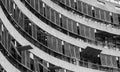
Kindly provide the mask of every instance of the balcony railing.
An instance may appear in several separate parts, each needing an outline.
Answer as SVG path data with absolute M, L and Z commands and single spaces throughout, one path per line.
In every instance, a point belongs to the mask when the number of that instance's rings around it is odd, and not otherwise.
M 10 63 L 11 61 L 12 66 L 13 65 L 22 72 L 28 72 L 26 71 L 32 72 L 33 72 L 33 71 L 21 63 L 11 55 L 8 51 L 2 44 L 1 42 L 0 45 L 0 46 L 2 50 L 1 51 L 8 60 Z
M 7 72 L 2 66 L 0 63 L 0 72 Z
M 117 25 L 111 22 L 110 22 L 103 20 L 100 19 L 87 14 L 83 12 L 80 12 L 77 8 L 73 8 L 67 5 L 61 1 L 59 0 L 50 0 L 57 4 L 61 6 L 63 8 L 67 9 L 69 11 L 75 11 L 73 12 L 87 19 L 91 19 L 89 20 L 102 23 L 106 25 L 106 24 L 110 24 L 112 28 L 116 28 L 119 29 L 120 27 L 119 22 Z M 88 3 L 87 5 L 89 5 Z M 91 7 L 93 7 L 92 5 Z M 83 3 L 84 3 L 84 2 L 83 1 Z M 91 10 L 92 10 L 92 9 L 91 8 Z
M 113 49 L 109 47 L 108 44 L 106 44 L 103 42 L 98 41 L 94 39 L 91 39 L 87 37 L 79 35 L 68 30 L 62 27 L 58 26 L 58 24 L 56 24 L 50 20 L 48 19 L 43 15 L 42 15 L 31 6 L 26 0 L 22 0 L 23 3 L 25 3 L 25 5 L 34 15 L 35 13 L 36 18 L 37 17 L 48 25 L 60 31 L 60 32 L 64 32 L 63 33 L 73 37 L 75 38 L 79 38 L 80 39 L 84 42 L 90 44 L 94 44 L 92 45 L 98 46 L 102 48 L 106 47 L 110 49 Z M 119 50 L 120 48 L 115 48 L 115 50 Z
M 58 55 L 60 57 L 66 58 L 65 57 L 70 59 L 72 59 L 64 55 L 60 54 L 59 53 L 52 50 L 46 46 L 39 42 L 34 39 L 23 30 L 19 25 L 20 24 L 16 24 L 18 23 L 14 20 L 13 16 L 12 18 L 10 14 L 9 16 L 9 14 L 2 3 L 1 1 L 1 5 L 3 10 L 6 15 L 6 16 L 11 23 L 21 35 L 33 44 L 45 52 L 48 53 L 52 52 L 53 53 L 56 55 Z M 117 69 L 113 68 L 105 67 L 100 65 L 87 62 L 81 61 L 79 61 L 80 64 L 78 65 L 82 66 L 95 69 L 100 70 L 104 70 L 101 68 L 106 68 L 104 69 L 108 71 L 110 69 L 115 70 Z M 118 71 L 120 70 L 118 69 L 116 70 Z

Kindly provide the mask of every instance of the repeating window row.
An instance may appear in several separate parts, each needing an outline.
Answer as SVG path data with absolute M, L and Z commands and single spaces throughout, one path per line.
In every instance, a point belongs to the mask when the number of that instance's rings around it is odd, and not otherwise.
M 76 46 L 70 44 L 63 41 L 58 42 L 60 41 L 58 41 L 59 39 L 50 35 L 46 32 L 42 30 L 35 25 L 33 24 L 35 23 L 33 23 L 23 14 L 21 12 L 20 10 L 20 12 L 21 14 L 19 14 L 19 15 L 23 15 L 22 16 L 22 19 L 21 16 L 20 17 L 21 21 L 22 22 L 24 23 L 20 24 L 19 24 L 27 33 L 36 39 L 42 44 L 46 46 L 52 50 L 54 51 L 58 51 L 57 53 L 53 52 L 47 51 L 46 50 L 46 48 L 41 46 L 40 48 L 43 49 L 45 49 L 46 52 L 50 54 L 50 55 L 54 55 L 55 57 L 60 58 L 60 55 L 56 54 L 58 53 L 62 53 L 60 54 L 66 55 L 61 58 L 63 59 L 71 62 L 77 62 L 73 59 L 72 58 L 73 57 L 75 57 L 75 60 L 77 58 L 78 60 L 80 56 L 79 53 L 81 52 L 77 51 L 80 49 L 76 48 L 75 49 Z M 14 12 L 10 14 L 12 15 L 11 16 L 15 19 L 16 18 L 12 16 L 14 16 Z M 71 56 L 71 58 L 70 58 L 64 57 L 67 56 Z M 87 67 L 89 67 L 89 63 L 87 63 Z M 19 22 L 19 18 L 18 16 L 18 21 L 15 22 Z M 70 45 L 73 46 L 75 46 L 73 47 L 71 48 Z M 70 51 L 69 48 L 73 49 Z M 86 64 L 86 62 L 84 63 L 83 61 L 82 63 Z M 17 8 L 17 6 L 14 7 Z M 79 61 L 80 63 L 82 62 L 80 61 Z M 72 52 L 71 54 L 69 53 Z M 60 43 L 60 47 L 59 45 Z M 59 48 L 59 51 L 58 50 Z
M 33 38 L 38 41 L 38 42 L 46 47 L 48 47 L 50 50 L 60 54 L 69 58 L 71 58 L 70 62 L 73 62 L 72 59 L 80 59 L 80 56 L 79 47 L 76 46 L 66 42 L 55 37 L 49 34 L 41 29 L 37 26 L 24 15 L 12 1 L 13 0 L 8 0 L 11 1 L 12 5 L 13 5 L 15 6 L 11 9 L 14 11 L 10 12 L 11 11 L 7 10 L 19 25 L 23 30 Z M 17 14 L 16 12 L 17 10 Z
M 58 67 L 54 65 L 50 63 L 49 63 L 46 61 L 36 56 L 27 50 L 20 50 L 17 48 L 22 47 L 18 42 L 19 41 L 17 41 L 12 37 L 8 31 L 4 26 L 2 22 L 0 22 L 0 41 L 1 45 L 0 43 L 1 48 L 0 49 L 1 51 L 8 60 L 8 61 L 12 62 L 10 63 L 12 64 L 22 72 L 31 72 L 35 71 L 40 72 L 63 72 L 67 71 L 68 72 L 73 72 L 62 68 L 58 69 L 51 69 L 54 67 Z M 3 71 L 5 72 L 5 71 L 0 65 L 0 71 L 3 72 Z M 1 46 L 2 44 L 3 46 L 3 47 Z
M 120 22 L 120 14 L 118 14 L 104 10 L 93 6 L 82 1 L 78 0 L 50 0 L 56 3 L 65 8 L 66 6 L 68 10 L 70 9 L 75 11 L 80 14 L 84 15 L 88 17 L 96 20 L 102 22 L 106 22 L 104 23 L 110 24 L 115 26 L 119 26 Z
M 79 36 L 94 40 L 95 38 L 94 29 L 90 27 L 84 25 L 76 22 L 73 20 L 63 15 L 51 8 L 40 0 L 27 0 L 28 3 L 29 1 L 29 3 L 39 14 L 43 16 L 47 19 L 53 23 L 57 26 L 65 30 L 69 31 L 69 32 Z
M 36 9 L 31 6 L 32 5 L 27 3 L 29 2 L 30 4 L 31 2 L 30 0 L 27 2 L 22 2 L 25 3 L 26 7 L 33 13 L 41 20 L 47 24 L 66 34 L 73 37 L 78 38 L 79 38 L 83 41 L 85 42 L 92 43 L 95 45 L 101 45 L 103 47 L 108 46 L 108 48 L 117 50 L 119 49 L 119 45 L 117 44 L 116 43 L 114 47 L 114 45 L 112 46 L 108 44 L 105 44 L 105 43 L 98 40 L 98 38 L 102 39 L 104 37 L 96 36 L 98 32 L 99 35 L 99 31 L 89 27 L 76 22 L 68 18 L 61 14 L 60 14 L 56 11 L 52 9 L 47 5 L 41 1 L 40 2 L 42 3 L 35 4 L 38 6 L 38 9 Z M 44 6 L 41 8 L 39 8 L 39 4 L 41 4 Z M 39 9 L 42 9 L 42 14 L 40 14 L 40 10 Z M 105 36 L 105 38 L 109 38 L 109 36 Z M 36 1 L 34 1 L 33 6 L 35 2 L 36 3 Z M 116 36 L 115 34 L 113 37 Z M 103 34 L 101 33 L 100 33 L 101 35 Z M 105 39 L 104 41 L 106 41 Z M 104 34 L 104 31 L 103 32 Z

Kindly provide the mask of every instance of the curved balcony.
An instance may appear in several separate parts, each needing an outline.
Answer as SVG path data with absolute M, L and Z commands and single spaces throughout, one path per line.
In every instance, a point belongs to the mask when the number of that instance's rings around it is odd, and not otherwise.
M 87 26 L 90 26 L 91 27 L 99 30 L 108 32 L 114 34 L 120 35 L 119 30 L 118 28 L 120 27 L 115 25 L 117 24 L 111 24 L 104 21 L 106 19 L 103 18 L 102 18 L 104 22 L 100 22 L 100 20 L 96 18 L 96 20 L 93 16 L 91 19 L 91 16 L 87 14 L 82 13 L 77 10 L 74 9 L 66 5 L 64 6 L 63 7 L 67 9 L 68 7 L 68 10 L 66 10 L 57 5 L 54 4 L 56 3 L 54 3 L 49 0 L 44 0 L 43 2 L 50 6 L 52 8 L 59 12 L 67 17 L 72 19 Z M 48 4 L 51 3 L 51 5 Z M 105 12 L 103 11 L 102 11 L 100 12 Z M 100 14 L 105 14 L 103 13 L 102 13 Z M 92 10 L 92 5 L 91 8 Z M 108 18 L 107 19 L 111 19 L 109 18 Z M 119 25 L 118 23 L 117 25 Z M 70 12 L 71 11 L 73 12 Z
M 83 42 L 80 43 L 80 42 L 77 42 L 77 40 L 73 40 L 71 38 L 69 39 L 68 35 L 67 37 L 65 35 L 63 35 L 60 32 L 54 32 L 53 29 L 49 27 L 47 28 L 47 25 L 45 25 L 40 23 L 42 23 L 42 21 L 40 22 L 38 21 L 38 19 L 34 16 L 29 11 L 26 11 L 26 8 L 24 8 L 22 5 L 19 6 L 20 8 L 23 8 L 21 10 L 24 9 L 24 11 L 23 12 L 25 12 L 26 15 L 31 18 L 30 19 L 36 24 L 42 28 L 44 30 L 50 33 L 50 34 L 55 35 L 57 37 L 61 39 L 62 36 L 62 40 L 65 40 L 66 42 L 70 42 L 72 44 L 76 45 L 76 46 L 82 47 L 82 48 L 85 48 L 86 46 L 90 46 L 98 49 L 102 49 L 103 51 L 102 53 L 109 54 L 109 55 L 119 56 L 119 51 L 116 52 L 116 51 L 112 51 L 112 50 L 105 49 L 103 47 L 94 46 L 90 44 L 88 45 L 88 44 L 84 43 L 85 45 L 83 45 Z M 55 33 L 59 33 L 60 35 L 57 34 Z M 49 30 L 51 30 L 50 32 Z M 64 37 L 66 37 L 65 39 Z M 76 42 L 73 42 L 76 41 Z M 29 13 L 27 14 L 27 13 Z M 66 39 L 68 39 L 66 40 Z M 19 3 L 20 4 L 20 3 Z M 40 25 L 41 24 L 41 25 Z
M 119 0 L 93 0 L 91 1 L 87 0 L 83 1 L 85 0 L 80 0 L 88 4 L 101 9 L 107 11 L 112 12 L 117 14 L 120 14 L 119 11 L 120 13 L 120 10 L 115 8 L 118 7 L 119 9 Z
M 0 71 L 3 72 L 3 71 L 6 72 L 6 71 L 1 65 L 0 63 Z
M 70 11 L 76 11 L 73 13 L 76 13 L 80 15 L 80 16 L 84 16 L 89 19 L 100 22 L 107 24 L 110 24 L 116 28 L 118 27 L 119 29 L 119 14 L 114 13 L 106 11 L 107 10 L 103 10 L 99 8 L 97 8 L 88 4 L 83 2 L 84 1 L 78 1 L 74 2 L 73 0 L 73 3 L 70 3 L 74 5 L 72 6 L 74 7 L 70 6 L 70 4 L 69 0 L 66 1 L 66 2 L 63 0 L 64 1 L 56 0 L 50 0 L 56 3 L 62 7 Z M 100 15 L 99 10 L 102 14 L 103 11 L 103 16 L 101 13 Z M 107 18 L 104 17 L 105 15 L 106 17 Z M 102 17 L 104 18 L 99 18 Z M 88 10 L 87 8 L 88 6 Z M 108 17 L 107 15 L 108 13 Z
M 25 71 L 33 72 L 33 71 L 21 63 L 10 54 L 4 46 L 0 43 L 0 48 L 1 46 L 2 51 L 1 51 L 10 63 L 15 67 L 16 67 L 16 71 L 18 68 L 19 71 L 17 72 L 27 72 Z M 13 72 L 14 72 L 14 71 L 13 70 Z
M 49 54 L 47 55 L 43 52 L 38 49 L 39 48 L 35 49 L 37 48 L 30 43 L 28 42 L 23 38 L 19 38 L 19 34 L 16 34 L 13 36 L 17 35 L 16 38 L 16 39 L 20 42 L 22 41 L 22 45 L 27 45 L 25 44 L 30 45 L 28 44 L 32 45 L 32 48 L 33 46 L 34 50 L 29 50 L 37 56 L 44 59 L 49 62 L 52 63 L 56 64 L 54 65 L 59 65 L 64 68 L 66 68 L 72 71 L 78 72 L 82 70 L 84 67 L 82 68 L 75 65 L 72 65 L 63 61 L 60 60 L 50 56 Z M 89 69 L 88 71 L 97 72 L 95 71 L 100 72 L 102 71 L 100 71 Z M 14 33 L 16 33 L 14 29 L 13 28 L 10 30 L 10 33 L 12 29 L 13 34 Z M 10 27 L 11 28 L 9 24 L 9 26 L 8 29 Z M 84 70 L 82 71 L 84 72 Z M 6 21 L 6 20 L 5 19 L 5 21 Z M 8 24 L 8 23 L 7 22 L 7 24 Z M 25 35 L 25 34 L 24 33 L 24 35 Z M 20 37 L 21 37 L 21 36 L 20 35 Z M 20 40 L 18 40 L 18 39 L 19 39 Z M 65 64 L 65 65 L 64 66 L 64 64 Z M 70 67 L 69 68 L 69 66 L 70 66 Z M 71 68 L 72 68 L 72 69 L 71 70 Z M 86 68 L 85 67 L 85 69 L 86 69 Z
M 0 58 L 0 63 L 3 68 L 0 68 L 0 70 L 2 72 L 5 71 L 5 72 L 11 72 L 12 71 L 12 72 L 16 72 L 17 71 L 17 72 L 20 72 L 20 70 L 15 67 L 14 67 L 14 65 L 9 62 L 9 60 L 6 57 L 7 55 L 4 55 L 5 53 L 3 55 L 3 51 L 1 46 L 0 56 L 1 58 Z M 4 69 L 3 69 L 4 68 Z
M 5 58 L 5 56 L 2 54 L 2 52 L 0 52 L 0 63 L 3 68 L 0 68 L 0 70 L 1 72 L 21 72 L 17 69 Z M 3 69 L 4 68 L 4 69 Z
M 16 22 L 14 20 L 10 20 L 14 18 L 11 18 L 11 16 L 7 12 L 5 12 L 5 10 L 4 11 L 5 13 L 7 13 L 7 15 L 6 16 L 8 16 L 7 18 L 11 21 L 13 26 L 23 35 L 24 35 L 24 36 L 28 40 L 29 39 L 30 42 L 32 42 L 32 44 L 37 45 L 37 47 L 42 48 L 41 50 L 42 50 L 44 51 L 47 52 L 47 50 L 50 50 L 46 48 L 45 46 L 44 47 L 42 47 L 43 45 L 42 44 L 41 45 L 36 42 L 35 40 L 32 40 L 33 38 L 27 34 L 26 32 L 22 31 L 18 24 L 16 24 Z M 38 53 L 38 51 L 33 51 L 34 53 Z M 41 58 L 45 58 L 46 56 L 43 56 Z M 24 43 L 26 44 L 26 43 L 29 43 L 25 41 Z M 20 38 L 20 39 L 22 39 L 22 42 L 24 39 Z M 97 68 L 102 68 L 102 67 L 97 67 Z M 17 37 L 20 35 L 16 34 L 15 35 L 18 35 Z M 21 41 L 21 40 L 18 40 L 18 41 Z M 88 65 L 91 65 L 88 63 Z M 93 67 L 93 68 L 96 68 L 96 67 Z M 54 61 L 53 63 L 56 62 Z M 44 49 L 45 47 L 46 49 Z M 41 53 L 40 51 L 39 53 Z M 57 53 L 55 53 L 57 55 Z M 49 62 L 49 60 L 47 60 Z M 11 29 L 14 30 L 14 29 Z M 53 51 L 52 52 L 54 53 Z M 87 62 L 86 65 L 87 65 Z M 89 67 L 89 66 L 86 66 Z M 10 31 L 10 32 L 12 32 Z M 50 61 L 52 61 L 50 60 Z M 34 47 L 33 48 L 34 48 Z M 32 50 L 31 50 L 32 51 Z M 43 53 L 43 52 L 42 52 Z M 39 54 L 40 55 L 40 54 Z M 43 55 L 43 54 L 42 54 Z M 49 57 L 49 56 L 48 56 Z M 64 63 L 64 62 L 63 62 Z M 82 65 L 82 64 L 81 64 Z M 84 65 L 84 64 L 83 64 Z M 96 65 L 95 65 L 96 66 Z M 73 67 L 73 66 L 72 66 Z M 65 67 L 66 68 L 66 67 Z M 109 69 L 109 68 L 108 69 Z
M 68 35 L 73 37 L 78 38 L 83 41 L 89 43 L 90 40 L 90 44 L 93 43 L 94 45 L 101 46 L 102 46 L 102 49 L 104 47 L 105 43 L 97 41 L 97 39 L 95 42 L 94 37 L 94 33 L 93 34 L 94 30 L 94 29 L 88 27 L 88 29 L 91 29 L 93 31 L 91 32 L 90 32 L 93 36 L 89 37 L 83 36 L 85 35 L 82 36 L 80 33 L 76 33 L 76 31 L 74 32 L 75 31 L 72 32 L 69 30 L 63 27 L 62 27 L 48 19 L 44 16 L 36 11 L 34 8 L 30 7 L 32 5 L 28 5 L 30 4 L 25 1 L 25 3 L 29 10 L 30 10 L 40 19 L 47 24 L 62 32 Z M 78 46 L 80 44 L 74 44 Z M 52 34 L 55 34 L 53 33 L 49 32 Z M 116 48 L 117 50 L 120 48 Z M 81 24 L 80 27 L 82 27 Z M 48 29 L 47 33 L 49 31 Z M 86 35 L 88 36 L 90 34 Z M 82 47 L 82 45 L 79 46 Z M 78 32 L 80 32 L 79 30 Z M 56 37 L 58 37 L 57 35 Z M 63 40 L 65 40 L 64 38 Z M 69 42 L 71 42 L 70 40 Z M 73 27 L 74 27 L 74 26 L 73 25 Z M 83 25 L 83 27 L 84 27 L 84 26 Z M 86 30 L 87 30 L 87 29 L 86 28 Z M 52 29 L 52 31 L 53 31 L 53 30 Z M 86 33 L 87 33 L 87 32 L 86 31 Z M 65 37 L 65 36 L 64 35 L 64 37 Z M 68 41 L 68 40 L 67 39 L 67 41 Z M 96 48 L 96 47 L 95 46 L 95 48 Z M 101 47 L 99 47 L 99 48 L 100 48 Z M 111 47 L 111 49 L 112 49 L 112 48 Z
M 48 68 L 49 67 L 44 66 L 46 65 L 42 63 L 44 62 L 45 63 L 43 59 L 42 62 L 38 60 L 42 60 L 34 55 L 32 55 L 32 59 L 29 57 L 31 57 L 30 54 L 32 54 L 28 51 L 26 50 L 31 48 L 28 47 L 30 46 L 22 46 L 12 37 L 4 26 L 4 24 L 2 24 L 1 20 L 0 23 L 0 34 L 1 32 L 0 36 L 0 40 L 1 38 L 0 43 L 0 52 L 1 50 L 0 55 L 1 59 L 0 57 L 0 62 L 4 68 L 5 68 L 7 72 L 30 72 L 39 71 L 38 68 L 38 67 L 42 67 L 40 68 L 39 68 L 41 72 L 50 71 Z M 27 59 L 23 57 L 27 56 Z M 25 50 L 27 51 L 24 51 Z

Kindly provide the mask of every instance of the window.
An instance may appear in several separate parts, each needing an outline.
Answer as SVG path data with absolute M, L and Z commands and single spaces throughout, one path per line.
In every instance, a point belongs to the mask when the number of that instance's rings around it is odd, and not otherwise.
M 50 19 L 50 7 L 46 5 L 45 10 L 47 19 Z
M 38 11 L 39 2 L 38 1 L 40 0 L 35 0 L 35 9 Z M 33 1 L 34 1 L 34 0 L 33 0 Z
M 61 15 L 57 12 L 54 13 L 56 13 L 55 16 L 56 20 L 55 18 L 56 22 L 56 23 L 59 27 L 60 23 L 60 16 L 58 15 Z
M 61 26 L 66 29 L 67 29 L 67 18 L 66 17 L 62 15 L 62 24 L 61 22 L 62 25 Z
M 51 15 L 51 20 L 54 24 L 55 20 L 55 12 L 52 8 L 50 13 L 51 13 L 50 17 Z
M 29 20 L 25 20 L 25 25 L 24 23 L 25 27 L 24 25 L 25 30 L 28 34 L 32 35 L 32 25 Z
M 95 16 L 95 11 L 93 6 L 92 8 L 92 14 L 94 18 Z
M 64 43 L 62 40 L 62 53 L 65 54 Z
M 113 15 L 113 24 L 114 24 L 118 25 L 119 23 L 119 19 L 118 14 L 113 13 L 112 17 Z
M 40 0 L 39 0 L 39 4 L 40 8 L 39 6 L 40 10 L 39 8 L 40 11 L 40 14 L 43 15 L 43 2 Z
M 70 7 L 74 9 L 75 5 L 74 7 L 74 0 L 70 0 Z
M 89 17 L 90 16 L 92 16 L 92 6 L 91 5 L 87 5 L 87 9 Z
M 66 5 L 69 6 L 70 6 L 70 1 L 68 0 L 66 0 Z
M 77 34 L 80 35 L 79 24 L 77 22 Z
M 79 1 L 77 3 L 77 10 L 80 12 L 82 12 L 82 3 L 83 2 Z
M 83 13 L 86 14 L 87 14 L 87 4 L 83 2 L 83 6 L 82 10 L 83 8 Z

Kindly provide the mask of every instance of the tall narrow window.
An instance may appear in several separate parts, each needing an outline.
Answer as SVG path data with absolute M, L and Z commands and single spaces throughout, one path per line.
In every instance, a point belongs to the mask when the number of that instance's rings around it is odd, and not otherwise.
M 54 24 L 55 20 L 55 12 L 52 8 L 50 13 L 51 13 L 50 17 L 51 15 L 51 20 Z
M 74 9 L 75 5 L 74 7 L 74 0 L 70 0 L 70 4 L 71 6 L 70 7 Z
M 40 8 L 39 6 L 40 10 L 39 8 L 40 11 L 40 14 L 43 15 L 43 2 L 40 0 L 39 0 L 39 4 Z
M 31 25 L 33 25 L 28 21 L 30 20 L 26 20 L 25 23 L 25 30 L 28 34 L 32 35 L 32 29 Z
M 60 14 L 58 12 L 54 12 L 56 13 L 55 16 L 56 20 L 55 18 L 56 22 L 56 23 L 59 27 L 60 23 Z
M 46 18 L 46 12 L 45 8 L 46 6 L 43 2 L 43 13 Z
M 62 48 L 63 54 L 65 54 L 64 43 L 62 40 Z
M 109 16 L 110 15 L 111 22 L 113 23 L 113 16 L 111 12 L 110 12 Z
M 74 0 L 75 6 L 76 11 L 77 9 L 77 4 L 76 0 Z
M 70 1 L 68 0 L 66 0 L 66 5 L 69 6 L 70 5 Z
M 34 70 L 35 68 L 34 67 L 34 60 L 32 59 L 30 59 L 30 66 L 31 70 L 35 71 Z
M 59 14 L 60 22 L 60 26 L 63 27 L 62 23 L 62 19 L 61 14 Z
M 82 12 L 82 2 L 78 0 L 77 4 L 77 8 L 79 12 Z
M 94 18 L 95 16 L 95 14 L 94 7 L 92 7 L 92 14 Z

